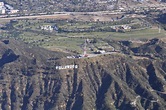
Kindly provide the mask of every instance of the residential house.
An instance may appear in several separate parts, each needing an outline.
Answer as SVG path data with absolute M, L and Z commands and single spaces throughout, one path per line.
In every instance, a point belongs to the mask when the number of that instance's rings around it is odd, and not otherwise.
M 0 2 L 0 7 L 3 6 L 4 6 L 4 2 Z

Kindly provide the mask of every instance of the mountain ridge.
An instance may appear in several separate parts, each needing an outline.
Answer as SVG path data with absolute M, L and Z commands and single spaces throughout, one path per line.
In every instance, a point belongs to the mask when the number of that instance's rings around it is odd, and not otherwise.
M 118 109 L 123 110 L 143 110 L 147 109 L 156 110 L 163 110 L 166 106 L 165 102 L 166 100 L 166 86 L 165 88 L 166 80 L 166 69 L 166 60 L 159 57 L 156 59 L 154 54 L 154 60 L 150 57 L 146 57 L 124 54 L 123 52 L 97 56 L 92 58 L 70 59 L 66 58 L 64 53 L 50 52 L 42 49 L 36 48 L 40 50 L 38 51 L 32 47 L 29 50 L 27 45 L 23 44 L 18 41 L 9 39 L 1 42 L 0 46 L 5 48 L 0 48 L 1 56 L 8 55 L 7 56 L 13 55 L 20 56 L 16 59 L 11 61 L 0 66 L 0 89 L 1 87 L 0 96 L 0 103 L 1 109 L 5 110 L 9 110 L 11 109 L 16 110 L 20 109 L 23 110 L 27 109 L 29 110 L 33 109 L 48 110 L 76 110 L 80 109 L 87 110 L 91 109 L 100 110 L 114 110 Z M 74 68 L 61 70 L 57 70 L 55 66 L 64 66 L 66 65 L 78 65 L 78 68 Z M 155 39 L 143 44 L 145 45 L 154 44 L 164 46 L 163 44 L 164 42 L 153 43 Z M 11 49 L 10 54 L 4 54 L 9 48 Z M 19 51 L 15 48 L 23 48 Z M 34 59 L 32 58 L 32 54 L 34 54 Z M 143 49 L 140 45 L 140 50 Z M 0 62 L 2 60 L 2 56 L 0 59 Z M 7 41 L 7 44 L 3 43 Z

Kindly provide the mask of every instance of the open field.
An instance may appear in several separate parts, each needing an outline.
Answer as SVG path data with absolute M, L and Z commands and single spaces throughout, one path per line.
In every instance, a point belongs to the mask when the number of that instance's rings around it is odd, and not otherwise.
M 165 33 L 166 33 L 163 29 L 159 34 L 157 29 L 144 29 L 146 30 L 142 30 L 130 32 L 125 33 L 109 32 L 98 32 L 80 33 L 62 33 L 55 35 L 50 36 L 46 35 L 45 36 L 40 34 L 38 35 L 30 33 L 24 33 L 24 35 L 21 35 L 20 38 L 24 40 L 26 42 L 32 43 L 32 44 L 46 48 L 52 50 L 66 51 L 70 52 L 83 53 L 83 49 L 80 46 L 84 44 L 85 39 L 89 38 L 87 39 L 93 40 L 94 38 L 98 39 L 98 40 L 97 44 L 94 44 L 98 47 L 101 47 L 106 45 L 106 43 L 100 41 L 100 39 L 113 40 L 135 40 L 142 39 L 159 38 L 166 36 Z M 67 37 L 64 37 L 65 36 Z
M 57 50 L 67 52 L 80 53 L 84 52 L 81 46 L 84 44 L 85 39 L 89 39 L 92 40 L 97 39 L 97 43 L 96 44 L 95 43 L 93 48 L 108 46 L 106 42 L 103 42 L 103 40 L 133 40 L 142 39 L 159 38 L 163 38 L 166 36 L 166 32 L 165 30 L 161 28 L 161 32 L 159 34 L 159 30 L 158 27 L 154 26 L 152 27 L 150 23 L 146 21 L 142 18 L 128 18 L 120 20 L 112 21 L 99 21 L 101 20 L 97 21 L 94 20 L 90 21 L 89 15 L 82 17 L 85 21 L 78 21 L 78 19 L 74 19 L 71 16 L 78 17 L 78 15 L 71 15 L 61 14 L 61 16 L 56 16 L 55 15 L 53 20 L 48 17 L 53 17 L 53 16 L 44 16 L 47 18 L 42 18 L 43 16 L 39 19 L 24 19 L 16 20 L 10 24 L 11 27 L 6 27 L 13 30 L 12 31 L 11 33 L 6 32 L 5 36 L 8 36 L 15 37 L 24 41 L 25 42 L 52 50 Z M 57 30 L 52 32 L 53 31 L 45 30 L 41 29 L 42 26 L 54 26 L 58 29 Z M 130 29 L 121 29 L 121 26 L 124 26 L 132 28 Z M 120 31 L 115 30 L 118 28 L 120 29 Z M 73 20 L 63 20 L 65 19 L 71 19 Z M 6 18 L 2 20 L 6 20 L 9 18 Z M 117 28 L 116 29 L 112 29 L 112 27 Z M 79 19 L 81 19 L 81 14 L 80 17 Z M 89 20 L 86 19 L 88 18 Z M 15 33 L 18 32 L 20 33 Z
M 105 39 L 109 38 L 107 39 L 121 40 L 136 39 L 144 39 L 144 38 L 146 39 L 158 37 L 162 37 L 166 36 L 165 33 L 166 35 L 166 31 L 162 30 L 160 34 L 158 31 L 158 29 L 153 29 L 149 28 L 151 29 L 146 29 L 134 31 L 122 33 L 118 32 L 97 32 L 81 33 L 68 33 L 67 36 L 72 37 L 77 37 L 92 38 L 101 38 Z

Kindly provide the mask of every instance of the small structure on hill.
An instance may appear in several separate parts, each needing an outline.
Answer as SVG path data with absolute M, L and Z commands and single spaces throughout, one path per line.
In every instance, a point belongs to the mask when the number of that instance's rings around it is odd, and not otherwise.
M 54 31 L 58 31 L 58 27 L 54 25 L 53 26 L 51 25 L 44 25 L 39 27 L 43 30 L 44 30 L 52 32 Z

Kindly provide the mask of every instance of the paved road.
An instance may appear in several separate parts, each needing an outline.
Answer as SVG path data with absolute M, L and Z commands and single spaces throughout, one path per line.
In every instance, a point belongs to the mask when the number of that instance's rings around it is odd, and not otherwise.
M 121 12 L 120 10 L 115 12 L 113 11 L 106 11 L 90 12 L 55 12 L 54 14 L 46 15 L 40 14 L 42 15 L 38 14 L 40 15 L 32 15 L 32 14 L 25 16 L 18 16 L 12 15 L 8 17 L 7 16 L 7 15 L 0 16 L 0 20 L 6 20 L 21 19 L 36 19 L 34 18 L 40 19 L 44 19 L 48 18 L 46 19 L 51 18 L 51 19 L 54 18 L 58 18 L 63 19 L 61 18 L 67 19 L 76 18 L 76 16 L 87 16 L 92 15 L 101 17 L 111 15 L 119 15 L 127 13 L 125 12 Z
M 47 13 L 40 13 L 37 15 L 33 15 L 33 13 L 27 16 L 25 16 L 15 17 L 14 15 L 10 15 L 14 17 L 10 17 L 3 18 L 1 17 L 6 16 L 8 15 L 4 15 L 0 16 L 0 20 L 3 19 L 9 19 L 7 20 L 16 19 L 30 19 L 37 18 L 41 19 L 42 17 L 42 19 L 46 17 L 46 18 L 62 16 L 77 15 L 95 15 L 99 16 L 106 15 L 110 14 L 108 15 L 125 14 L 127 12 L 135 10 L 138 11 L 144 11 L 145 9 L 147 10 L 151 9 L 155 9 L 163 11 L 165 8 L 166 10 L 166 4 L 164 3 L 160 4 L 148 4 L 150 5 L 143 4 L 146 6 L 138 5 L 137 7 L 133 6 L 135 7 L 130 7 L 130 6 L 123 9 L 116 10 L 110 11 L 105 11 L 89 12 L 54 12 L 54 14 L 48 15 L 43 15 Z
M 32 16 L 34 15 L 30 16 L 24 16 L 16 17 L 12 17 L 0 18 L 0 20 L 7 20 L 20 19 L 35 19 L 35 18 L 39 19 L 52 18 L 60 18 L 58 17 L 64 18 L 68 18 L 69 16 L 67 13 L 65 14 L 59 14 L 45 15 L 36 15 Z
M 116 52 L 104 52 L 106 53 L 98 54 L 87 54 L 87 56 L 85 57 L 83 55 L 79 55 L 80 57 L 69 56 L 66 58 L 71 59 L 83 58 L 90 58 L 104 55 L 115 54 L 122 54 L 124 53 Z

